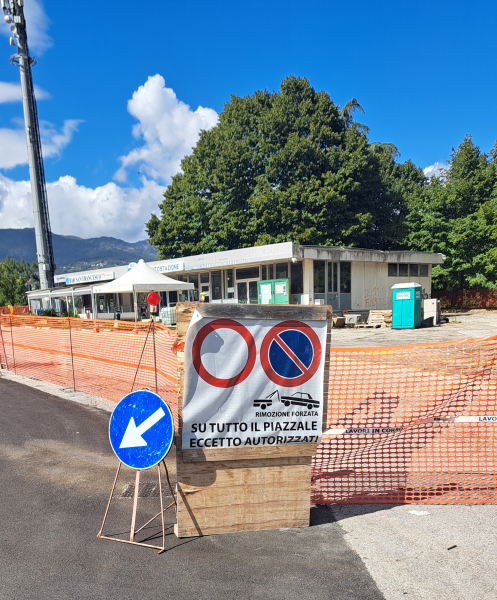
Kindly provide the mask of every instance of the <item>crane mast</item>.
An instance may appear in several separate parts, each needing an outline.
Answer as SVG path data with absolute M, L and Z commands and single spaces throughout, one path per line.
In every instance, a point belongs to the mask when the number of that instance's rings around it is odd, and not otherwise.
M 54 261 L 45 177 L 36 101 L 34 91 L 31 68 L 37 62 L 29 53 L 24 10 L 24 0 L 0 0 L 5 20 L 10 26 L 12 34 L 10 41 L 11 46 L 17 46 L 17 53 L 10 58 L 11 64 L 19 66 L 25 127 L 34 219 L 37 259 L 39 268 L 40 288 L 45 289 L 53 287 L 55 266 Z

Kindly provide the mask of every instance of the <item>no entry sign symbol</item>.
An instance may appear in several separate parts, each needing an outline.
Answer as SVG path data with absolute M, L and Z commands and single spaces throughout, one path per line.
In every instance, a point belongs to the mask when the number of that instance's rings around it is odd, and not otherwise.
M 321 346 L 318 336 L 310 326 L 298 321 L 284 321 L 273 327 L 266 335 L 261 345 L 260 356 L 261 364 L 268 378 L 278 385 L 285 387 L 297 387 L 307 382 L 318 370 L 321 360 L 322 353 Z
M 256 348 L 254 338 L 247 328 L 238 322 L 230 319 L 217 319 L 207 324 L 198 331 L 192 346 L 192 362 L 199 376 L 206 382 L 214 387 L 223 388 L 229 388 L 237 385 L 245 380 L 250 374 L 254 366 L 256 358 Z M 230 329 L 239 334 L 246 343 L 248 351 L 246 364 L 239 373 L 230 378 L 217 378 L 207 371 L 202 363 L 201 354 L 202 344 L 208 335 L 218 329 Z

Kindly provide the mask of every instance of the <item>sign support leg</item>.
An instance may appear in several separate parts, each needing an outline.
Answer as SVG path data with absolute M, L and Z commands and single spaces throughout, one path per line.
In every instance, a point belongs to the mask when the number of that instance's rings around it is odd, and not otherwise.
M 137 506 L 139 490 L 140 471 L 136 471 L 134 496 L 133 505 L 132 518 L 130 536 L 130 541 L 133 543 L 134 539 L 136 516 Z
M 101 528 L 97 535 L 98 538 L 121 542 L 152 548 L 159 550 L 159 555 L 165 551 L 165 529 L 164 512 L 173 506 L 176 506 L 176 502 L 169 479 L 165 462 L 166 474 L 170 490 L 173 496 L 173 502 L 164 508 L 162 492 L 162 481 L 160 469 L 160 463 L 158 463 L 158 476 L 160 503 L 160 512 L 155 515 L 139 528 L 135 530 L 137 508 L 139 492 L 140 471 L 137 471 L 135 477 L 135 486 L 133 502 L 132 517 L 130 536 L 129 540 L 102 535 L 102 533 L 116 486 L 122 464 L 120 461 L 114 481 L 109 499 L 104 516 Z M 162 536 L 162 545 L 160 546 L 134 541 L 134 536 L 142 530 L 159 516 L 161 516 Z
M 120 461 L 119 463 L 114 481 L 109 499 L 106 509 L 101 527 L 99 532 L 96 537 L 101 537 L 101 536 L 108 512 L 111 502 L 115 489 L 117 481 L 122 464 Z

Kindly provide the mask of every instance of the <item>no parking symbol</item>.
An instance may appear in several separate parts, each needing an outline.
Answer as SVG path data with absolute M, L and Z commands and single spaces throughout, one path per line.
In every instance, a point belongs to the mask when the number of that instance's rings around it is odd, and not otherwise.
M 320 365 L 322 353 L 320 340 L 312 328 L 307 324 L 297 321 L 285 321 L 272 328 L 265 337 L 261 346 L 260 356 L 261 364 L 268 378 L 278 385 L 291 388 L 299 386 L 307 382 L 316 372 Z

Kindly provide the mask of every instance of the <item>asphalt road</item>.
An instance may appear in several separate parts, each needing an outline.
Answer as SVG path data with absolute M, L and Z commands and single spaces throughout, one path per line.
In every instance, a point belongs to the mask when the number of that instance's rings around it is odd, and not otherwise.
M 178 540 L 172 532 L 173 515 L 168 518 L 167 552 L 159 556 L 153 550 L 96 539 L 117 465 L 109 445 L 107 433 L 109 413 L 70 402 L 11 381 L 0 379 L 0 524 L 0 600 L 89 598 L 98 599 L 140 600 L 161 597 L 184 599 L 286 599 L 380 600 L 384 598 L 359 557 L 344 540 L 342 528 L 334 521 L 332 511 L 324 507 L 313 507 L 310 528 L 243 533 Z M 118 497 L 111 508 L 108 532 L 120 533 L 129 528 L 132 499 L 129 492 L 134 473 L 125 469 L 117 487 Z M 144 487 L 138 520 L 140 524 L 158 511 L 158 497 L 148 497 Z M 155 471 L 145 472 L 144 481 L 154 482 Z M 152 539 L 156 530 L 148 529 L 146 535 Z

